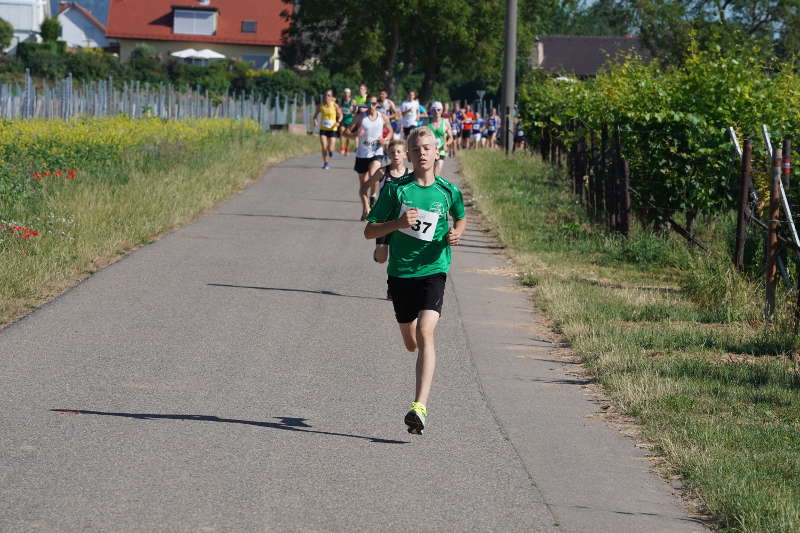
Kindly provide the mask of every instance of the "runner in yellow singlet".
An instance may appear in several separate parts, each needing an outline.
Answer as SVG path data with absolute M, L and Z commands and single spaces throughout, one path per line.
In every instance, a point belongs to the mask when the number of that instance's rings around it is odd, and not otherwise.
M 357 106 L 358 105 L 365 105 L 369 97 L 368 92 L 367 86 L 362 82 L 359 86 L 359 94 L 353 98 Z
M 343 115 L 341 109 L 333 97 L 333 91 L 329 89 L 325 92 L 323 101 L 319 106 L 313 118 L 315 125 L 319 127 L 319 135 L 321 146 L 323 162 L 323 169 L 329 169 L 329 165 L 328 160 L 332 155 L 335 145 L 336 134 L 338 130 L 338 127 L 342 120 Z M 317 120 L 319 116 L 322 120 Z

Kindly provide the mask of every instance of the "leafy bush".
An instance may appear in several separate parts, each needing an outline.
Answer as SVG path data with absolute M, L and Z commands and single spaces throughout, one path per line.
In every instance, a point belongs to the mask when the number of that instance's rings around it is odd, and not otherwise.
M 19 58 L 15 56 L 0 56 L 0 75 L 8 73 L 9 74 L 16 74 L 24 72 L 25 66 Z
M 31 54 L 37 51 L 47 51 L 58 54 L 63 54 L 66 50 L 66 44 L 64 41 L 46 42 L 39 43 L 35 42 L 24 41 L 18 43 L 16 50 L 16 56 L 27 65 L 28 59 Z
M 154 57 L 158 55 L 154 47 L 148 44 L 144 43 L 138 43 L 132 50 L 130 55 L 130 59 L 139 58 L 149 58 Z
M 13 27 L 10 23 L 0 17 L 0 52 L 6 48 L 11 44 L 13 37 Z
M 117 58 L 96 49 L 84 49 L 74 53 L 66 54 L 65 59 L 68 71 L 72 73 L 73 77 L 80 80 L 89 81 L 101 79 L 106 79 L 111 76 L 115 77 L 122 71 L 121 66 Z
M 663 69 L 654 63 L 648 64 L 633 56 L 590 81 L 563 81 L 541 77 L 527 81 L 520 89 L 520 112 L 526 130 L 539 138 L 545 129 L 558 141 L 568 144 L 592 131 L 598 132 L 604 124 L 620 128 L 623 154 L 631 168 L 631 184 L 643 197 L 634 206 L 644 221 L 662 220 L 679 212 L 713 214 L 733 208 L 738 187 L 738 164 L 727 134 L 728 127 L 735 127 L 741 138 L 760 139 L 759 125 L 768 124 L 776 140 L 800 131 L 800 77 L 788 68 L 779 71 L 762 59 L 763 55 L 747 48 L 732 52 L 715 49 L 701 52 L 694 46 L 682 67 Z M 763 157 L 762 143 L 754 143 L 756 168 Z M 756 175 L 756 184 L 765 189 L 766 177 Z
M 30 70 L 32 75 L 52 80 L 57 79 L 61 79 L 67 75 L 67 65 L 65 55 L 45 49 L 39 49 L 30 53 L 27 58 L 27 66 Z
M 42 38 L 45 42 L 56 42 L 62 36 L 62 26 L 56 17 L 47 17 L 42 23 L 40 27 L 40 31 Z

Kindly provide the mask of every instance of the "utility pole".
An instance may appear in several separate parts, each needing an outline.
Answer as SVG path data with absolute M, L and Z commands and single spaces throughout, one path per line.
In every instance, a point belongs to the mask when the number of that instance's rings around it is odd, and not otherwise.
M 505 35 L 503 78 L 503 88 L 501 110 L 503 118 L 504 133 L 503 137 L 506 154 L 510 152 L 513 146 L 513 135 L 512 130 L 514 126 L 513 117 L 515 102 L 516 70 L 516 60 L 517 52 L 516 48 L 517 28 L 517 0 L 506 0 Z

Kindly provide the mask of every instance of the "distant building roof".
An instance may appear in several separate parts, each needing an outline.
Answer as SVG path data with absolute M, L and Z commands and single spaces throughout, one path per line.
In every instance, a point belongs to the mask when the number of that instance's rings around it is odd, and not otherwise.
M 71 9 L 76 11 L 79 13 L 99 29 L 105 33 L 106 29 L 104 25 L 87 9 L 76 2 L 61 1 L 59 5 L 59 15 Z
M 288 26 L 288 21 L 281 16 L 282 11 L 291 9 L 291 4 L 285 4 L 281 0 L 110 0 L 107 33 L 108 38 L 172 41 L 239 44 L 247 45 L 276 46 L 281 45 L 281 31 Z M 174 9 L 184 10 L 213 11 L 217 12 L 216 31 L 211 35 L 202 35 L 174 33 Z M 248 22 L 245 33 L 244 21 Z
M 593 77 L 608 60 L 632 53 L 636 53 L 647 61 L 652 57 L 638 38 L 633 36 L 623 37 L 591 36 L 542 36 L 537 38 L 531 60 L 532 66 L 554 74 L 571 74 L 581 77 Z

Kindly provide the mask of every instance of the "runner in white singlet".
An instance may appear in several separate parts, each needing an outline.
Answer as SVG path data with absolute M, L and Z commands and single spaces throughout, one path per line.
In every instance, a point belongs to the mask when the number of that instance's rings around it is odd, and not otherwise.
M 378 99 L 374 96 L 370 96 L 368 102 L 368 110 L 366 114 L 359 115 L 351 129 L 351 135 L 357 136 L 357 149 L 354 170 L 358 174 L 359 186 L 359 195 L 362 205 L 362 219 L 366 218 L 371 208 L 367 184 L 371 176 L 380 168 L 384 152 L 383 148 L 391 134 L 391 129 L 388 116 L 378 113 L 376 107 Z

